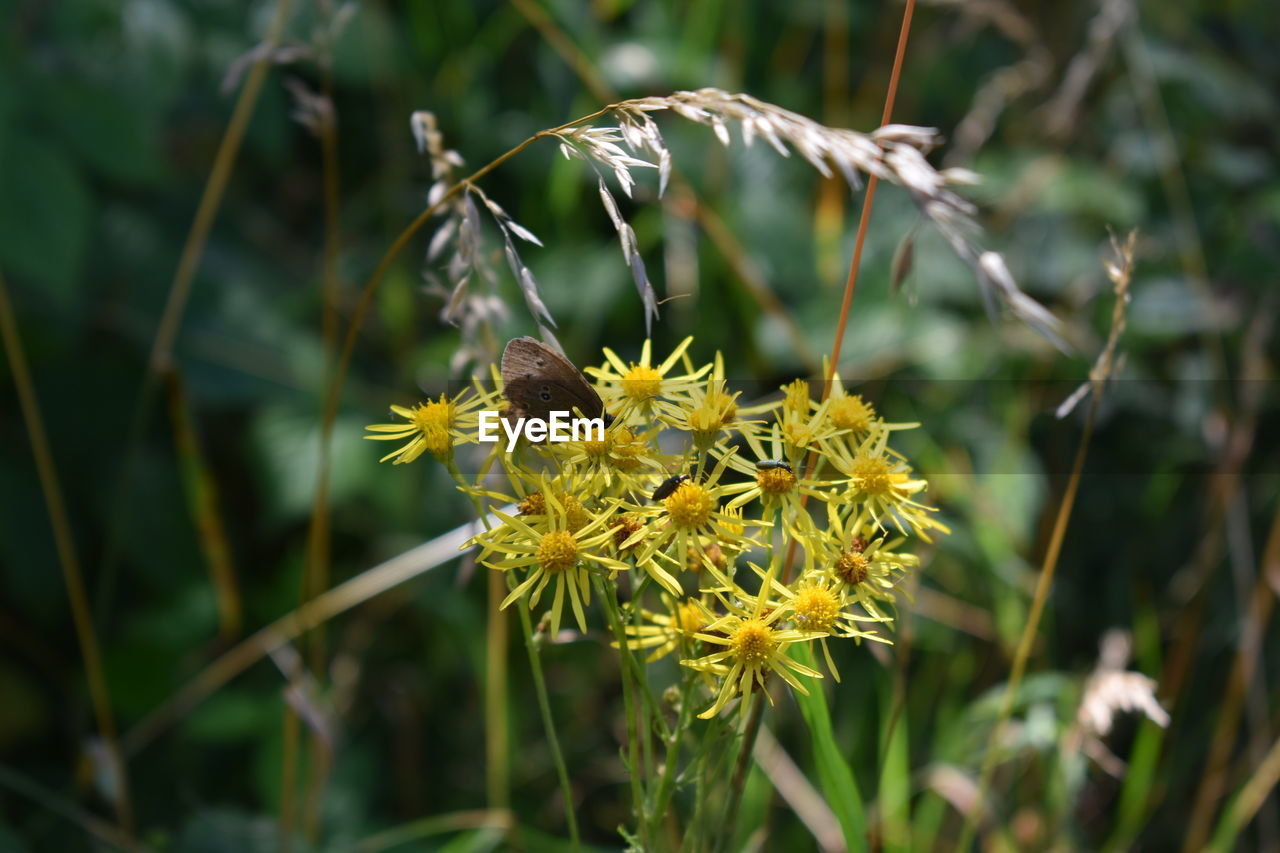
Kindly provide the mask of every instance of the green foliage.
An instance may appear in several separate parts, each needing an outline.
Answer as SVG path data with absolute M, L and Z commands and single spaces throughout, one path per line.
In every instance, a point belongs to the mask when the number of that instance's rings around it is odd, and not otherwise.
M 600 83 L 626 98 L 712 85 L 756 96 L 827 123 L 869 132 L 879 122 L 902 6 L 886 4 L 553 0 L 359 4 L 332 30 L 336 4 L 295 2 L 200 260 L 173 350 L 223 534 L 213 534 L 187 488 L 164 379 L 148 373 L 156 327 L 247 67 L 238 61 L 265 39 L 276 5 L 172 0 L 0 0 L 0 272 L 17 318 L 86 584 L 112 706 L 123 736 L 157 725 L 127 756 L 137 836 L 157 851 L 277 850 L 287 830 L 297 850 L 347 850 L 387 829 L 407 828 L 401 849 L 506 850 L 509 836 L 450 817 L 486 807 L 484 701 L 486 577 L 464 556 L 326 620 L 320 647 L 304 636 L 291 645 L 316 666 L 315 714 L 336 732 L 328 784 L 308 805 L 308 758 L 284 791 L 284 675 L 263 656 L 191 707 L 167 704 L 226 651 L 302 603 L 327 384 L 365 281 L 396 236 L 423 208 L 432 177 L 408 130 L 411 111 L 429 108 L 469 173 L 541 130 L 599 108 Z M 989 316 L 972 274 L 898 187 L 878 188 L 840 369 L 888 420 L 924 423 L 902 437 L 952 532 L 926 557 L 888 654 L 840 653 L 841 682 L 768 711 L 769 726 L 838 819 L 851 848 L 948 849 L 982 761 L 1082 428 L 1080 411 L 1060 421 L 1053 411 L 1084 379 L 1107 334 L 1113 300 L 1101 264 L 1110 229 L 1140 231 L 1122 369 L 1101 404 L 1057 574 L 987 796 L 983 846 L 1166 849 L 1187 839 L 1245 627 L 1257 628 L 1260 655 L 1203 829 L 1221 849 L 1273 849 L 1280 815 L 1274 790 L 1245 821 L 1228 812 L 1274 738 L 1276 620 L 1248 626 L 1279 491 L 1273 285 L 1280 258 L 1280 84 L 1274 11 L 1265 4 L 1141 4 L 1093 59 L 1086 54 L 1098 4 L 1010 4 L 918 6 L 892 120 L 939 128 L 948 141 L 930 162 L 975 169 L 983 246 L 1002 252 L 1019 284 L 1064 321 L 1064 355 L 1002 312 Z M 658 352 L 695 333 L 701 360 L 719 348 L 733 379 L 772 385 L 809 372 L 784 319 L 743 287 L 742 267 L 753 269 L 818 357 L 830 350 L 861 201 L 763 146 L 722 148 L 705 127 L 663 124 L 684 186 L 618 197 L 663 303 L 653 337 Z M 8 355 L 0 387 L 0 849 L 79 850 L 97 821 L 116 822 L 85 670 Z M 469 521 L 471 509 L 440 469 L 379 467 L 360 427 L 469 375 L 448 367 L 462 337 L 421 283 L 431 224 L 394 261 L 356 338 L 329 448 L 330 587 Z M 606 345 L 636 359 L 645 333 L 641 307 L 590 170 L 541 141 L 483 179 L 482 188 L 545 246 L 521 246 L 570 357 L 587 360 Z M 631 797 L 618 757 L 623 697 L 603 633 L 544 644 L 546 682 L 587 849 L 618 849 Z M 562 806 L 518 636 L 511 636 L 508 698 L 514 837 L 529 850 L 568 850 Z M 1069 740 L 1104 631 L 1120 627 L 1135 637 L 1130 669 L 1155 678 L 1174 730 L 1122 714 L 1101 741 L 1125 766 L 1118 778 Z M 299 120 L 291 80 L 332 97 L 338 137 L 337 342 L 324 335 L 324 161 L 320 140 Z M 735 837 L 783 850 L 811 846 L 811 834 L 756 767 L 748 776 Z M 493 343 L 536 330 L 487 225 L 503 318 Z M 1092 72 L 1062 128 L 1049 121 L 1076 60 Z M 976 143 L 964 118 L 991 104 L 997 80 L 1012 82 Z M 222 593 L 243 607 L 239 633 L 222 635 Z M 210 573 L 210 542 L 230 554 L 230 588 Z M 912 233 L 912 271 L 895 283 L 892 259 Z M 723 218 L 734 242 L 718 244 L 698 210 Z M 314 756 L 305 720 L 295 747 Z

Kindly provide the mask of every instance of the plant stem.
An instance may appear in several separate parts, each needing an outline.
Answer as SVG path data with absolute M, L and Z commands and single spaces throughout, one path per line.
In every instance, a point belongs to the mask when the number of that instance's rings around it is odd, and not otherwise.
M 620 674 L 622 683 L 628 736 L 628 759 L 633 814 L 642 842 L 647 846 L 648 827 L 645 810 L 645 796 L 640 761 L 640 722 L 637 718 L 633 690 L 629 648 L 626 641 L 625 632 L 616 593 L 616 585 L 607 584 L 597 578 L 596 583 L 598 592 L 604 601 L 608 620 L 614 632 L 621 659 Z
M 681 667 L 683 676 L 676 725 L 664 739 L 666 746 L 666 755 L 662 773 L 650 807 L 651 831 L 652 837 L 657 838 L 670 800 L 675 790 L 679 755 L 684 732 L 687 730 L 692 714 L 692 689 L 697 675 L 689 668 Z
M 866 233 L 879 179 L 874 173 L 869 176 L 864 201 L 860 211 L 854 249 L 844 290 L 830 358 L 826 368 L 820 403 L 827 400 L 838 365 L 852 300 L 856 289 Z M 895 56 L 881 119 L 881 127 L 889 124 L 898 86 L 916 0 L 906 0 Z M 796 539 L 789 545 L 781 579 L 783 583 L 789 583 L 796 550 Z M 804 477 L 812 478 L 816 469 L 818 455 L 816 450 L 809 450 Z M 801 495 L 801 508 L 807 506 L 808 494 Z
M 4 277 L 0 273 L 0 335 L 29 439 L 66 588 L 78 645 L 84 664 L 94 718 L 116 788 L 111 795 L 122 833 L 127 840 L 133 836 L 133 815 L 125 762 L 121 752 L 106 676 L 84 579 L 67 509 L 60 484 L 38 400 Z
M 489 572 L 487 588 L 488 606 L 486 626 L 484 711 L 486 740 L 486 794 L 490 809 L 507 809 L 510 805 L 510 764 L 507 678 L 509 674 L 508 623 L 506 612 L 500 608 L 506 583 L 499 572 Z M 463 493 L 467 494 L 482 524 L 489 531 L 489 512 L 478 496 L 473 493 L 452 457 L 444 465 Z
M 565 814 L 572 846 L 576 850 L 581 846 L 570 782 L 565 761 L 560 746 L 552 715 L 537 644 L 533 632 L 528 605 L 524 598 L 519 598 L 518 603 L 520 618 L 540 712 L 548 744 L 557 772 L 564 802 Z
M 718 849 L 727 849 L 733 838 L 738 812 L 746 782 L 747 772 L 752 760 L 754 745 L 761 725 L 763 713 L 763 702 L 760 694 L 764 688 L 757 692 L 753 691 L 750 701 L 751 707 L 742 737 L 742 743 L 731 780 Z

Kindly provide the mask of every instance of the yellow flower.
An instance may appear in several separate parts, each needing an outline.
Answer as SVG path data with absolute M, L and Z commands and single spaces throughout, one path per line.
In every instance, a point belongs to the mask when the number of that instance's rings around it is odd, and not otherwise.
M 937 510 L 913 499 L 927 487 L 926 480 L 913 478 L 911 468 L 901 456 L 887 448 L 888 428 L 880 423 L 860 444 L 848 445 L 842 442 L 826 442 L 826 459 L 842 474 L 848 478 L 848 489 L 841 499 L 849 503 L 858 503 L 867 509 L 876 525 L 883 529 L 886 516 L 905 534 L 907 525 L 925 541 L 929 541 L 928 530 L 935 529 L 948 533 L 948 529 L 929 515 Z
M 756 500 L 760 500 L 766 519 L 775 513 L 780 515 L 785 530 L 793 537 L 804 538 L 813 530 L 813 521 L 803 501 L 808 497 L 826 501 L 838 496 L 837 490 L 845 485 L 845 481 L 829 482 L 802 476 L 807 453 L 788 446 L 782 438 L 779 425 L 774 423 L 768 445 L 755 435 L 748 436 L 747 441 L 756 458 L 754 462 L 735 455 L 729 462 L 729 466 L 751 477 L 751 481 L 729 485 L 725 493 L 735 495 L 727 507 L 738 509 Z
M 646 663 L 655 661 L 678 649 L 691 650 L 695 635 L 716 618 L 703 602 L 695 598 L 677 599 L 667 595 L 662 595 L 668 609 L 668 613 L 655 613 L 644 609 L 640 609 L 640 615 L 646 624 L 627 626 L 628 647 L 635 649 L 655 648 L 646 659 Z
M 462 547 L 478 544 L 482 549 L 477 562 L 497 570 L 507 571 L 529 569 L 527 577 L 512 589 L 500 606 L 504 609 L 517 599 L 527 594 L 530 606 L 536 606 L 545 588 L 553 581 L 555 586 L 550 623 L 552 634 L 558 632 L 565 598 L 569 599 L 578 627 L 585 633 L 587 629 L 584 608 L 590 601 L 590 579 L 592 571 L 602 569 L 613 572 L 626 570 L 626 565 L 601 553 L 614 534 L 607 525 L 616 502 L 601 512 L 587 515 L 589 520 L 577 529 L 572 529 L 566 506 L 549 487 L 540 493 L 545 495 L 546 526 L 535 528 L 520 518 L 495 510 L 494 514 L 504 523 L 493 531 L 478 536 Z
M 685 356 L 685 374 L 669 375 L 685 353 L 693 338 L 687 336 L 666 359 L 656 366 L 652 364 L 651 343 L 648 339 L 643 343 L 640 362 L 625 363 L 609 348 L 603 349 L 607 364 L 600 368 L 588 367 L 585 372 L 603 384 L 599 391 L 607 409 L 621 418 L 635 411 L 647 416 L 656 414 L 666 420 L 679 419 L 682 403 L 686 403 L 694 383 L 712 369 L 710 364 L 694 371 Z
M 860 395 L 848 393 L 838 373 L 833 373 L 831 392 L 828 399 L 827 416 L 831 426 L 843 433 L 845 441 L 855 445 L 876 429 L 894 430 L 907 429 L 918 427 L 919 423 L 887 423 L 878 418 L 875 407 Z
M 394 459 L 394 464 L 413 462 L 426 450 L 443 464 L 452 460 L 454 447 L 459 444 L 476 441 L 478 421 L 475 411 L 484 402 L 483 398 L 465 390 L 450 400 L 443 394 L 436 400 L 429 400 L 410 408 L 392 405 L 391 412 L 405 419 L 407 423 L 368 425 L 365 430 L 378 434 L 364 436 L 372 440 L 400 440 L 409 439 L 408 443 L 383 457 L 379 461 Z
M 580 472 L 583 478 L 583 488 L 588 493 L 614 496 L 643 494 L 653 473 L 665 471 L 672 459 L 659 451 L 656 439 L 657 427 L 644 431 L 617 423 L 605 432 L 603 440 L 570 442 L 548 445 L 567 472 Z
M 819 641 L 828 669 L 838 682 L 840 677 L 827 645 L 827 636 L 873 640 L 887 644 L 891 641 L 861 627 L 861 623 L 888 621 L 855 613 L 852 607 L 859 602 L 857 596 L 844 584 L 819 570 L 810 568 L 790 587 L 773 580 L 772 591 L 778 596 L 770 601 L 770 606 L 780 607 L 797 630 L 821 634 Z M 764 578 L 765 573 L 759 567 L 752 565 L 753 570 Z
M 777 423 L 777 427 L 788 455 L 798 459 L 802 453 L 818 448 L 819 443 L 828 440 L 837 434 L 838 430 L 829 420 L 827 412 L 830 401 L 817 402 L 811 399 L 809 383 L 801 379 L 783 387 L 784 395 Z
M 706 376 L 705 384 L 699 383 L 690 387 L 686 406 L 669 422 L 671 426 L 690 433 L 695 448 L 704 452 L 728 440 L 733 432 L 749 435 L 755 433 L 762 421 L 744 420 L 737 400 L 742 392 L 729 392 L 726 385 L 722 355 L 717 351 L 710 374 Z
M 735 602 L 736 596 L 727 596 L 716 590 L 716 595 L 728 612 L 694 635 L 696 639 L 721 647 L 721 651 L 696 659 L 680 661 L 683 665 L 719 676 L 721 681 L 714 703 L 698 716 L 705 719 L 715 716 L 737 695 L 745 696 L 758 688 L 768 696 L 765 686 L 767 674 L 776 673 L 800 693 L 807 695 L 808 691 L 797 675 L 820 679 L 822 674 L 791 658 L 787 651 L 791 645 L 817 638 L 817 633 L 779 627 L 777 623 L 784 615 L 783 607 L 768 608 L 767 581 L 761 592 L 745 605 Z
M 679 581 L 660 564 L 661 559 L 682 572 L 685 568 L 690 550 L 701 556 L 712 571 L 718 574 L 715 563 L 707 557 L 708 542 L 703 534 L 714 534 L 722 542 L 741 549 L 754 544 L 744 533 L 746 524 L 740 515 L 727 514 L 721 505 L 727 489 L 718 482 L 726 467 L 731 452 L 703 479 L 691 477 L 658 503 L 639 507 L 634 511 L 655 520 L 645 528 L 649 537 L 636 557 L 636 564 L 673 595 L 680 597 L 683 593 Z M 752 521 L 752 524 L 767 526 L 765 522 Z
M 901 537 L 887 542 L 879 528 L 866 510 L 855 514 L 835 504 L 828 504 L 827 526 L 806 545 L 806 578 L 821 572 L 843 587 L 848 600 L 857 602 L 873 621 L 890 623 L 893 617 L 881 608 L 880 604 L 893 605 L 901 582 L 909 567 L 919 566 L 919 558 L 911 554 L 899 554 L 893 550 L 906 540 Z

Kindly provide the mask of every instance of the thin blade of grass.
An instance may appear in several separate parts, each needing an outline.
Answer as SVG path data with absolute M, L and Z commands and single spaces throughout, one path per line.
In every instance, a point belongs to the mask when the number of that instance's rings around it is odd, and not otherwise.
M 1215 853 L 1236 849 L 1236 840 L 1246 825 L 1252 820 L 1267 798 L 1280 782 L 1280 737 L 1271 747 L 1260 766 L 1241 788 L 1225 810 L 1207 848 Z
M 219 620 L 219 635 L 225 641 L 231 641 L 241 633 L 243 609 L 229 543 L 219 504 L 219 493 L 211 469 L 207 463 L 196 432 L 184 383 L 176 369 L 165 373 L 165 384 L 168 397 L 170 418 L 191 514 L 195 523 L 197 538 L 208 568 L 210 583 L 214 590 Z
M 1144 718 L 1139 728 L 1127 762 L 1127 768 L 1118 803 L 1115 828 L 1103 849 L 1110 851 L 1129 850 L 1149 815 L 1150 790 L 1157 784 L 1156 772 L 1167 730 Z M 1160 635 L 1159 618 L 1155 608 L 1151 606 L 1141 611 L 1135 626 L 1135 643 L 1143 672 L 1160 672 Z
M 27 431 L 67 592 L 78 643 L 85 668 L 95 722 L 111 763 L 116 789 L 112 794 L 117 815 L 126 835 L 132 835 L 132 815 L 127 772 L 121 750 L 94 622 L 69 517 L 31 375 L 4 277 L 0 273 L 0 334 Z
M 67 821 L 75 824 L 102 843 L 132 853 L 147 853 L 151 849 L 136 841 L 122 829 L 82 809 L 4 765 L 0 765 L 0 787 L 6 788 L 21 797 L 34 803 Z

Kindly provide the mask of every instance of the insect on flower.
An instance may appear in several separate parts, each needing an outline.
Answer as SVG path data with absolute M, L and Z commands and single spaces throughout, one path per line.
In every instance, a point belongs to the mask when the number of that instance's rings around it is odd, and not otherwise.
M 650 499 L 655 502 L 661 501 L 672 495 L 679 486 L 690 479 L 689 475 L 685 474 L 678 474 L 670 477 L 658 486 L 654 491 Z

